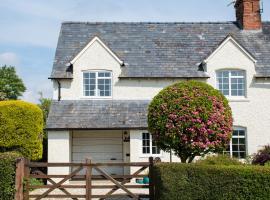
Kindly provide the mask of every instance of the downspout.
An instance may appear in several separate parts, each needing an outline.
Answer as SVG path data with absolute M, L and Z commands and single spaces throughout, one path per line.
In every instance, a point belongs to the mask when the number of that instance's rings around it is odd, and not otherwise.
M 58 85 L 58 101 L 62 100 L 61 99 L 61 84 L 59 80 L 60 79 L 56 79 L 56 81 Z

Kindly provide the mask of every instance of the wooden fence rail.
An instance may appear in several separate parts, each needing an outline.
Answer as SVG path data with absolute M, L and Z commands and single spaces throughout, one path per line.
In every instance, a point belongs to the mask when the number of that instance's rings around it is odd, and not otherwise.
M 23 158 L 17 160 L 16 171 L 16 189 L 15 200 L 26 200 L 33 199 L 37 200 L 45 198 L 70 198 L 76 200 L 79 198 L 83 198 L 89 200 L 96 198 L 103 200 L 107 198 L 128 196 L 133 199 L 148 198 L 151 200 L 155 199 L 155 194 L 153 170 L 154 162 L 152 156 L 148 162 L 126 163 L 93 163 L 90 159 L 86 159 L 85 163 L 49 163 L 29 162 L 27 159 Z M 108 168 L 117 166 L 122 167 L 134 167 L 139 168 L 133 174 L 127 175 L 109 175 L 102 167 L 106 166 Z M 60 174 L 48 175 L 37 169 L 47 167 L 69 167 L 72 169 L 70 174 L 64 175 Z M 135 178 L 141 178 L 147 175 L 140 174 L 148 168 L 149 170 L 149 184 L 145 184 L 141 185 L 137 184 L 126 184 Z M 47 185 L 30 185 L 30 178 L 36 178 L 46 180 Z M 130 189 L 141 189 L 143 188 L 149 189 L 149 195 L 132 193 Z M 107 180 L 114 184 L 112 185 L 94 185 L 92 180 Z M 93 189 L 109 189 L 108 193 L 101 195 L 93 194 Z M 86 194 L 72 194 L 68 189 L 84 189 Z M 47 189 L 41 194 L 30 194 L 30 190 L 34 189 Z M 71 180 L 76 180 L 78 179 L 84 183 L 80 184 L 64 184 Z M 61 190 L 63 194 L 51 194 L 55 189 Z M 125 192 L 124 194 L 114 194 L 117 190 L 121 190 Z M 93 175 L 93 170 L 97 171 L 99 175 Z M 78 173 L 83 170 L 85 170 L 83 175 Z

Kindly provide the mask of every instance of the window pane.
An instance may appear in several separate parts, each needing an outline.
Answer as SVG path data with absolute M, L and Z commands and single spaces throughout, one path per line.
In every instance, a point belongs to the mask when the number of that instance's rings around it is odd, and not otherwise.
M 99 72 L 98 75 L 98 77 L 104 77 L 106 75 L 102 72 Z
M 225 153 L 231 153 L 235 157 L 240 159 L 241 158 L 245 158 L 246 154 L 246 140 L 245 135 L 246 137 L 245 130 L 239 129 L 235 129 L 233 132 L 233 137 L 232 135 L 231 143 L 226 149 Z M 231 151 L 232 148 L 232 153 Z
M 106 72 L 105 75 L 105 77 L 111 77 L 111 73 L 110 72 Z
M 229 95 L 229 72 L 227 71 L 219 71 L 217 74 L 218 89 L 225 95 Z
M 245 131 L 243 130 L 239 130 L 238 132 L 239 136 L 245 136 Z
M 93 79 L 90 79 L 90 84 L 95 85 L 95 81 L 97 80 Z M 88 82 L 89 84 L 89 81 Z
M 105 91 L 105 96 L 111 96 L 111 95 L 110 91 Z
M 98 82 L 98 84 L 104 84 L 105 80 L 103 79 L 99 79 Z
M 91 72 L 90 73 L 88 72 L 84 72 L 83 75 L 83 84 L 84 92 L 84 96 L 94 96 L 95 94 L 94 89 L 95 91 L 95 73 Z
M 89 78 L 89 73 L 84 73 L 83 76 L 85 78 Z
M 150 154 L 150 134 L 148 133 L 142 133 L 142 150 L 143 154 Z
M 92 72 L 91 74 L 90 72 L 90 78 L 94 78 L 95 80 L 96 76 L 96 73 Z
M 240 148 L 236 145 L 232 145 L 232 151 L 233 151 L 237 152 L 239 149 Z

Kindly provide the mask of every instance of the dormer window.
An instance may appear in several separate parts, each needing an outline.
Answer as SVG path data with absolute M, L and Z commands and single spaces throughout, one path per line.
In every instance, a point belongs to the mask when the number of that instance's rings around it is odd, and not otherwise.
M 231 97 L 244 97 L 246 94 L 246 88 L 245 71 L 243 70 L 219 70 L 217 73 L 217 88 L 222 92 L 224 96 Z
M 111 97 L 112 95 L 112 73 L 108 71 L 90 71 L 86 72 L 83 72 L 83 93 L 85 97 Z

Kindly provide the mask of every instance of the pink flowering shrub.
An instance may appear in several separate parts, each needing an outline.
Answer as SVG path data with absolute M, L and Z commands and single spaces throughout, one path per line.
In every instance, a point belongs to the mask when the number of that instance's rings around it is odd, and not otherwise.
M 148 109 L 148 124 L 149 130 L 152 134 L 158 145 L 162 150 L 167 151 L 173 150 L 181 159 L 182 162 L 190 162 L 197 156 L 202 156 L 210 152 L 219 152 L 223 150 L 230 141 L 232 130 L 232 115 L 230 107 L 226 98 L 217 90 L 205 83 L 196 81 L 187 81 L 183 82 L 177 83 L 162 90 L 151 102 Z

